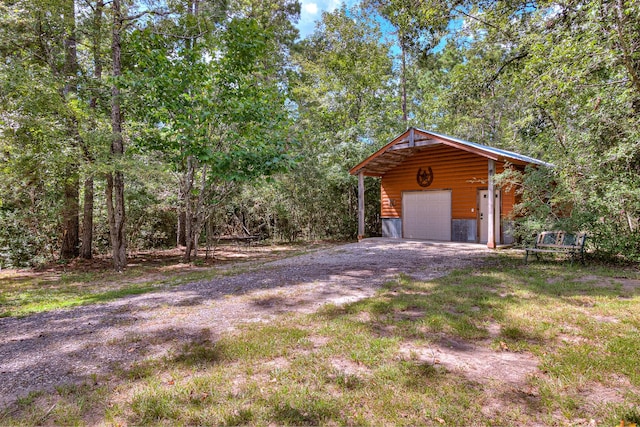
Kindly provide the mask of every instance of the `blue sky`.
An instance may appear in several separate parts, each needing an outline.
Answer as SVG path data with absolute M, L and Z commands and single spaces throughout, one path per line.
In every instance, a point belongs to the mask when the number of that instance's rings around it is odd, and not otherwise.
M 300 19 L 297 25 L 300 32 L 300 38 L 304 38 L 311 34 L 314 30 L 316 21 L 321 18 L 322 11 L 332 11 L 339 7 L 345 1 L 341 0 L 300 0 L 301 6 L 301 12 Z M 356 2 L 353 0 L 347 0 L 347 6 Z
M 316 23 L 321 17 L 323 11 L 331 12 L 338 8 L 344 3 L 349 7 L 351 7 L 358 3 L 358 0 L 299 0 L 301 4 L 301 11 L 300 18 L 296 26 L 299 30 L 301 40 L 313 33 Z M 449 31 L 458 30 L 463 24 L 462 19 L 454 19 L 449 24 Z M 393 32 L 393 29 L 387 21 L 381 22 L 384 31 Z M 433 50 L 437 51 L 441 50 L 445 47 L 447 36 L 441 40 L 439 45 Z

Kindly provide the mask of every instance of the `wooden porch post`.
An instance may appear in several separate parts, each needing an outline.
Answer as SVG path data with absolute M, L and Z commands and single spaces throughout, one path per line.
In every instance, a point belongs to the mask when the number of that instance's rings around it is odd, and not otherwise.
M 495 230 L 495 205 L 494 207 L 495 201 L 494 174 L 495 174 L 495 161 L 489 158 L 488 163 L 488 187 L 487 216 L 488 224 L 487 243 L 487 247 L 493 249 L 496 247 Z
M 364 238 L 365 230 L 365 204 L 364 195 L 365 191 L 364 182 L 364 174 L 362 170 L 358 174 L 358 240 L 362 240 Z

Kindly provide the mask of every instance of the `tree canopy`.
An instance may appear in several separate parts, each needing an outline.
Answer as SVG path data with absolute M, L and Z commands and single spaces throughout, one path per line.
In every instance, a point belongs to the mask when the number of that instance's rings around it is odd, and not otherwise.
M 523 196 L 517 232 L 524 240 L 539 229 L 557 227 L 585 230 L 595 237 L 597 255 L 610 259 L 640 261 L 640 4 L 631 0 L 509 1 L 444 1 L 369 0 L 323 13 L 312 35 L 300 40 L 296 27 L 301 5 L 295 0 L 157 0 L 8 0 L 0 8 L 0 267 L 30 265 L 112 250 L 116 269 L 125 268 L 127 250 L 182 245 L 187 262 L 198 256 L 198 247 L 223 234 L 257 234 L 274 239 L 355 238 L 358 185 L 347 169 L 411 125 L 527 154 L 557 165 L 554 169 L 503 175 L 502 185 L 515 185 Z M 368 233 L 379 234 L 378 183 L 367 179 Z

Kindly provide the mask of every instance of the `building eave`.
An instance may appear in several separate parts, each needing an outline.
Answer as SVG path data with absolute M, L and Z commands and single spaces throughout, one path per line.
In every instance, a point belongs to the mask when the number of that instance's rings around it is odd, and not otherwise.
M 547 167 L 554 167 L 552 164 L 524 155 L 506 150 L 500 149 L 421 129 L 411 127 L 357 165 L 350 169 L 350 174 L 355 175 L 361 173 L 366 176 L 379 177 L 400 164 L 406 159 L 415 153 L 423 150 L 432 145 L 443 144 L 496 161 L 507 162 L 522 166 L 530 164 Z

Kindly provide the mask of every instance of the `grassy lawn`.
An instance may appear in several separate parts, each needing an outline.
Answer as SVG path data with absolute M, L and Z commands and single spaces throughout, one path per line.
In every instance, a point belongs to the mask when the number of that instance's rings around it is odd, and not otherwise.
M 222 273 L 217 270 L 195 270 L 161 274 L 155 271 L 150 271 L 142 269 L 130 269 L 123 273 L 117 274 L 110 272 L 75 272 L 48 274 L 26 275 L 19 275 L 12 271 L 0 273 L 0 317 L 20 316 L 62 308 L 105 302 L 131 295 L 142 294 L 166 287 L 214 277 Z
M 208 279 L 227 274 L 237 274 L 252 267 L 251 263 L 258 265 L 265 262 L 301 254 L 309 250 L 329 245 L 316 244 L 305 247 L 298 247 L 294 245 L 250 246 L 222 246 L 218 248 L 216 261 L 199 259 L 196 265 L 179 263 L 180 255 L 172 252 L 159 252 L 152 256 L 141 254 L 131 259 L 128 268 L 122 273 L 114 273 L 107 261 L 90 261 L 82 268 L 66 268 L 59 266 L 38 272 L 32 271 L 0 270 L 0 317 L 21 316 L 63 308 L 111 301 L 125 296 L 147 293 L 167 287 Z
M 491 260 L 491 264 L 479 270 L 460 270 L 438 280 L 420 282 L 401 276 L 385 285 L 375 297 L 344 306 L 326 306 L 314 315 L 285 315 L 268 324 L 251 324 L 214 342 L 206 335 L 162 361 L 146 360 L 106 378 L 92 378 L 84 385 L 59 387 L 54 394 L 34 393 L 0 415 L 0 424 L 227 425 L 610 425 L 640 421 L 640 275 L 638 270 L 539 262 L 523 265 L 521 259 L 506 254 Z

